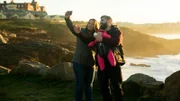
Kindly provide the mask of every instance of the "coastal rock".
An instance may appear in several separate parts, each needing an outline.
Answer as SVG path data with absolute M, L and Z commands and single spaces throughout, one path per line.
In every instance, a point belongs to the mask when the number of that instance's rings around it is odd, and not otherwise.
M 135 101 L 142 96 L 153 96 L 158 95 L 163 88 L 164 86 L 163 82 L 157 81 L 154 78 L 144 74 L 138 73 L 133 75 L 132 75 L 125 81 L 123 85 L 124 95 L 126 98 L 130 98 L 134 100 L 132 101 Z
M 8 43 L 10 44 L 4 45 L 0 45 L 0 60 L 1 58 L 0 64 L 8 68 L 13 68 L 10 66 L 17 66 L 20 60 L 25 59 L 32 61 L 39 61 L 39 62 L 49 66 L 52 66 L 61 62 L 68 61 L 72 61 L 73 53 L 74 52 L 69 51 L 69 50 L 55 44 L 47 42 L 40 41 L 28 39 L 27 40 L 23 40 L 23 42 L 17 38 L 15 40 L 17 41 L 13 42 Z
M 137 59 L 144 59 L 146 58 L 139 56 L 137 56 L 133 58 Z
M 10 35 L 9 33 L 9 38 L 12 39 L 12 38 L 16 38 L 18 36 L 15 34 L 11 33 Z
M 6 74 L 10 72 L 12 70 L 10 69 L 9 69 L 3 66 L 0 66 L 0 74 Z
M 8 36 L 8 32 L 6 31 L 1 31 L 0 29 L 0 34 L 3 36 L 7 37 Z
M 144 64 L 140 64 L 130 63 L 130 66 L 134 66 L 145 67 L 152 67 L 150 65 Z
M 70 51 L 67 49 L 64 50 L 65 53 L 61 60 L 61 62 L 72 62 L 72 60 L 74 53 L 73 51 Z
M 63 80 L 75 80 L 74 75 L 72 64 L 71 62 L 63 62 L 61 63 L 56 65 L 52 67 L 50 71 L 50 75 L 54 78 L 59 78 Z
M 0 44 L 6 44 L 7 42 L 1 34 L 0 35 Z
M 174 73 L 173 74 L 166 78 L 165 83 L 164 89 L 163 92 L 163 97 L 165 98 L 164 101 L 180 101 L 180 79 L 179 81 L 180 75 L 180 71 L 178 71 Z
M 12 73 L 11 71 L 12 74 L 21 75 L 43 75 L 41 76 L 48 74 L 48 73 L 50 69 L 50 67 L 45 65 L 38 62 L 36 62 L 25 60 L 21 60 L 23 61 L 20 61 L 18 66 L 16 68 L 12 69 Z

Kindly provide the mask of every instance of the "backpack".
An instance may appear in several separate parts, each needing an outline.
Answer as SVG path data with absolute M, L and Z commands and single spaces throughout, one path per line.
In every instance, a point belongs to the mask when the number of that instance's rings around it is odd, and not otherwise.
M 124 56 L 124 52 L 122 46 L 123 45 L 118 45 L 120 46 L 117 46 L 113 48 L 114 56 L 116 60 L 117 65 L 119 66 L 123 66 L 126 62 Z

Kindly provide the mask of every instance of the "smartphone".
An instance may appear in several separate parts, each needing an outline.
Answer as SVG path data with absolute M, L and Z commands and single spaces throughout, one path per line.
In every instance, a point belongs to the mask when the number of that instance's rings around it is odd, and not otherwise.
M 72 15 L 72 12 L 74 11 L 69 11 L 70 15 Z

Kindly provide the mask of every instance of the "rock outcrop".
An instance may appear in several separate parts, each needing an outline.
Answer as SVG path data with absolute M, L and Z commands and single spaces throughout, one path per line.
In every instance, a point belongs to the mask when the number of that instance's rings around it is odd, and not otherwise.
M 52 67 L 49 74 L 51 75 L 49 76 L 52 76 L 54 78 L 58 78 L 64 80 L 75 80 L 73 69 L 72 64 L 71 62 L 63 62 L 61 63 L 56 65 Z
M 153 97 L 155 96 L 159 96 L 160 92 L 163 88 L 164 87 L 164 83 L 159 81 L 156 81 L 154 78 L 144 74 L 136 74 L 132 75 L 124 82 L 123 87 L 125 99 L 126 98 L 134 99 L 132 100 L 135 101 L 139 99 L 142 99 L 142 97 L 147 96 Z
M 143 67 L 152 67 L 150 65 L 144 64 L 140 64 L 130 63 L 130 66 L 134 66 Z
M 12 70 L 3 66 L 0 66 L 0 74 L 7 74 Z
M 44 76 L 48 74 L 50 69 L 50 67 L 45 65 L 38 62 L 36 62 L 25 60 L 21 60 L 23 61 L 20 61 L 17 67 L 12 69 L 12 71 L 10 73 L 14 75 L 39 75 Z
M 7 43 L 7 39 L 6 41 L 5 39 L 0 33 L 0 44 L 6 44 Z
M 163 92 L 164 101 L 180 101 L 180 79 L 179 81 L 180 75 L 180 71 L 178 71 L 174 73 L 173 74 L 166 78 L 165 83 L 164 89 Z

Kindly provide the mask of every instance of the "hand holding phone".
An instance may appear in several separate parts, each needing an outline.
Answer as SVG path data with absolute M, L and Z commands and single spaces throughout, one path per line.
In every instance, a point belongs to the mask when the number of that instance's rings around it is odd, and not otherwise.
M 72 15 L 72 11 L 68 11 L 65 13 L 65 17 L 68 18 Z
M 69 14 L 72 15 L 72 12 L 74 11 L 69 11 Z

